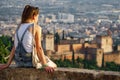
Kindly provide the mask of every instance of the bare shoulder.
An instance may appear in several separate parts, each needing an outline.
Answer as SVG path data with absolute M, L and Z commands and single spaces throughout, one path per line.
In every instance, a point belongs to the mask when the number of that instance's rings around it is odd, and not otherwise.
M 38 32 L 42 31 L 41 30 L 41 26 L 37 25 L 35 27 L 35 31 Z

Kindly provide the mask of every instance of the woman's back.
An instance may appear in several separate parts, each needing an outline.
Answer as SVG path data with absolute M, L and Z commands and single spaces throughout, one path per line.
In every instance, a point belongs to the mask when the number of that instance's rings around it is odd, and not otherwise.
M 16 64 L 16 66 L 21 67 L 32 67 L 33 66 L 32 63 L 32 57 L 33 43 L 33 37 L 32 32 L 29 31 L 30 28 L 33 28 L 33 25 L 30 23 L 23 23 L 25 24 L 21 24 L 19 28 L 17 30 L 15 36 L 14 45 L 15 43 L 15 53 L 14 60 Z
M 32 52 L 32 48 L 33 44 L 32 45 L 33 35 L 32 34 L 28 29 L 24 35 L 23 40 L 22 42 L 24 47 L 27 52 Z M 18 37 L 20 41 L 23 34 L 27 28 L 28 27 L 32 24 L 30 23 L 23 23 L 25 24 L 21 24 L 18 30 Z M 17 34 L 15 34 L 15 41 L 14 39 L 15 49 L 17 47 L 18 43 Z

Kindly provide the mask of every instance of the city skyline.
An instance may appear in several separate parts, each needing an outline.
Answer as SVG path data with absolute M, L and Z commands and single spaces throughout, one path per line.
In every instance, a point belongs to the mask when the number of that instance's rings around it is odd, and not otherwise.
M 60 57 L 64 57 L 68 56 L 68 58 L 72 58 L 72 53 L 74 53 L 78 58 L 79 56 L 85 59 L 94 59 L 98 62 L 98 66 L 102 66 L 103 55 L 104 56 L 107 63 L 107 60 L 113 61 L 120 64 L 119 61 L 120 61 L 119 57 L 120 45 L 119 47 L 120 41 L 120 4 L 119 6 L 120 1 L 119 0 L 113 1 L 115 0 L 90 0 L 92 1 L 86 0 L 36 0 L 38 1 L 32 0 L 31 1 L 27 0 L 22 1 L 20 0 L 3 0 L 5 1 L 1 1 L 0 6 L 0 36 L 5 35 L 9 35 L 13 37 L 16 29 L 18 25 L 21 21 L 21 16 L 24 6 L 29 4 L 40 8 L 40 14 L 38 23 L 42 28 L 42 35 L 44 47 L 45 51 L 54 55 L 54 53 Z M 45 38 L 43 37 L 46 36 Z M 57 40 L 59 41 L 54 41 Z M 54 43 L 57 42 L 59 43 Z M 64 56 L 59 56 L 62 55 Z
M 106 34 L 107 30 L 115 30 L 111 32 L 115 32 L 115 36 L 117 35 L 119 38 L 119 31 L 116 33 L 116 31 L 117 30 L 112 28 L 116 28 L 119 30 L 120 16 L 120 9 L 119 0 L 114 1 L 112 0 L 91 0 L 92 1 L 86 0 L 47 0 L 36 0 L 38 1 L 32 0 L 31 1 L 27 0 L 23 1 L 19 0 L 13 1 L 15 0 L 2 0 L 0 4 L 0 22 L 1 28 L 5 28 L 9 30 L 9 27 L 17 27 L 17 25 L 18 23 L 19 25 L 22 12 L 23 9 L 26 4 L 37 6 L 40 8 L 40 17 L 39 24 L 43 27 L 43 31 L 46 30 L 51 31 L 49 32 L 54 33 L 54 31 L 58 31 L 60 32 L 63 30 L 65 30 L 66 36 L 83 37 L 89 36 L 95 34 L 99 34 L 103 33 Z M 68 23 L 73 23 L 71 24 L 67 24 Z M 5 31 L 3 30 L 1 29 L 1 31 Z M 65 24 L 63 24 L 64 22 Z M 56 23 L 53 23 L 54 22 Z

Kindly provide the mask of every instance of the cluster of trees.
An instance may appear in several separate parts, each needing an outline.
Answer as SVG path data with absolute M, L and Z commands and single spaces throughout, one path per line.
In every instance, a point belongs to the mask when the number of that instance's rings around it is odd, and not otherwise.
M 53 61 L 57 64 L 58 67 L 62 67 L 75 68 L 80 68 L 89 69 L 100 70 L 113 71 L 118 71 L 119 73 L 120 69 L 120 65 L 116 64 L 113 62 L 108 62 L 104 65 L 106 66 L 100 67 L 98 67 L 95 60 L 90 61 L 92 60 L 84 60 L 78 57 L 77 59 L 73 61 L 72 59 L 71 61 L 67 59 L 61 60 L 62 59 L 56 60 Z
M 4 58 L 7 57 L 10 53 L 10 52 L 12 45 L 12 38 L 9 36 L 4 36 L 4 35 L 0 37 L 0 63 L 6 63 L 7 61 L 8 60 Z
M 80 68 L 93 69 L 97 69 L 98 68 L 96 64 L 96 61 L 92 61 L 84 60 L 78 57 L 77 59 L 73 61 L 74 60 L 63 59 L 65 60 L 58 59 L 60 60 L 53 60 L 57 65 L 59 67 L 63 67 L 76 68 Z
M 120 65 L 116 64 L 113 62 L 107 62 L 105 67 L 101 68 L 103 70 L 113 71 L 117 71 L 120 72 Z

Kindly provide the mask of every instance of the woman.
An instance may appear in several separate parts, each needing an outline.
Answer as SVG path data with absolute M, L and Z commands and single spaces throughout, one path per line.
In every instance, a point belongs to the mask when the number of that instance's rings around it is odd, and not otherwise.
M 38 22 L 39 13 L 39 9 L 37 7 L 29 6 L 31 5 L 26 5 L 23 11 L 21 21 L 20 27 L 19 25 L 17 32 L 16 30 L 14 45 L 11 51 L 9 59 L 7 63 L 7 64 L 2 65 L 0 66 L 0 70 L 4 69 L 10 66 L 11 63 L 14 57 L 17 59 L 16 56 L 17 54 L 15 52 L 16 48 L 18 45 L 18 37 L 20 40 L 22 36 L 26 29 L 28 28 L 28 29 L 24 35 L 23 42 L 22 42 L 24 47 L 27 52 L 31 53 L 33 49 L 32 48 L 33 44 L 32 42 L 33 38 L 34 38 L 36 46 L 37 56 L 43 67 L 47 72 L 51 72 L 54 71 L 54 68 L 57 67 L 56 64 L 53 63 L 54 66 L 50 67 L 50 65 L 47 65 L 47 61 L 42 48 L 41 43 L 41 27 L 37 24 Z M 18 67 L 19 67 L 20 64 L 16 62 Z M 33 27 L 28 27 L 32 25 L 31 24 L 35 24 L 33 25 L 31 26 Z M 26 67 L 28 66 L 23 66 Z M 32 63 L 31 61 L 30 63 Z

